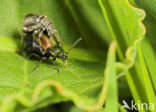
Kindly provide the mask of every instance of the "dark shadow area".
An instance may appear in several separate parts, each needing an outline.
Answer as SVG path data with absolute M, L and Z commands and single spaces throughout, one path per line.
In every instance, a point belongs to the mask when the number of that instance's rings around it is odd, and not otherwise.
M 19 49 L 21 49 L 22 45 L 21 41 L 22 37 L 20 33 L 21 32 L 14 31 L 14 33 L 12 35 L 12 39 Z
M 23 55 L 21 54 L 23 51 L 22 39 L 21 41 L 22 38 L 21 33 L 16 31 L 14 31 L 14 32 L 11 37 L 12 37 L 12 39 L 16 45 L 17 47 L 17 49 L 16 50 L 19 51 L 19 54 Z M 17 51 L 15 51 L 15 52 L 16 52 Z
M 73 102 L 69 101 L 67 102 L 63 102 L 49 105 L 49 106 L 38 109 L 33 111 L 34 112 L 70 112 L 70 111 L 73 107 L 74 106 Z M 78 110 L 79 110 L 79 109 L 78 108 Z
M 88 17 L 84 14 L 84 10 L 81 9 L 84 7 L 80 7 L 80 3 L 79 5 L 75 0 L 70 0 L 70 4 L 66 7 L 69 12 L 71 12 L 71 8 L 72 10 L 72 11 L 75 15 L 77 19 L 78 17 L 77 22 L 73 17 L 74 22 L 75 20 L 75 24 L 76 24 L 78 29 L 80 30 L 82 37 L 84 37 L 84 39 L 89 47 L 93 49 L 100 49 L 105 51 L 105 49 L 106 51 L 108 46 L 107 44 L 103 39 L 103 38 L 95 29 L 89 22 Z M 96 28 L 96 23 L 94 23 L 95 25 Z M 60 2 L 62 1 L 60 0 L 59 0 Z M 71 16 L 73 16 L 72 13 Z M 92 16 L 94 16 L 93 14 Z
M 57 1 L 60 6 L 62 8 L 58 10 L 63 10 L 65 19 L 68 26 L 69 26 L 69 30 L 70 32 L 70 27 L 71 27 L 73 31 L 73 29 L 77 30 L 78 34 L 79 33 L 77 38 L 82 37 L 84 40 L 84 42 L 83 41 L 79 43 L 78 47 L 84 46 L 83 45 L 84 43 L 86 44 L 90 43 L 89 47 L 90 46 L 92 46 L 93 49 L 98 49 L 96 48 L 103 50 L 107 50 L 107 46 L 108 46 L 103 40 L 101 36 L 94 30 L 88 21 L 87 18 L 85 18 L 83 14 L 80 9 L 74 1 L 70 1 L 70 5 L 72 5 L 73 10 L 74 14 L 78 17 L 78 22 L 75 20 L 73 16 L 69 7 L 69 6 L 67 6 L 65 2 L 61 0 L 57 0 Z M 98 46 L 97 44 L 98 42 Z M 96 26 L 96 23 L 95 24 Z

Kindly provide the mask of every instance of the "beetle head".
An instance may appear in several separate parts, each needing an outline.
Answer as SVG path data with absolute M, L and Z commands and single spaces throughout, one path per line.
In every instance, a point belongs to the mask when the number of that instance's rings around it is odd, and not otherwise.
M 78 42 L 82 40 L 82 38 L 79 38 L 79 39 L 75 41 L 75 42 L 72 46 L 68 51 L 69 52 L 65 52 L 63 49 L 61 50 L 60 51 L 57 55 L 57 57 L 62 59 L 63 61 L 67 60 L 67 54 L 69 54 L 72 49 L 76 46 Z
M 67 59 L 67 55 L 68 53 L 63 50 L 61 50 L 57 55 L 57 57 L 63 59 L 61 60 L 66 61 Z

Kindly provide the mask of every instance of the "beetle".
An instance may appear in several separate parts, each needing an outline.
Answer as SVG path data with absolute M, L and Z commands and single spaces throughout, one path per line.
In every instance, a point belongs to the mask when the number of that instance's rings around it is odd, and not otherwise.
M 81 40 L 83 39 L 81 38 L 79 38 L 68 51 L 69 52 L 65 52 L 62 46 L 61 38 L 60 37 L 57 31 L 54 27 L 53 23 L 51 21 L 47 16 L 38 14 L 29 14 L 25 16 L 23 22 L 22 34 L 23 34 L 22 42 L 24 46 L 24 50 L 30 55 L 38 55 L 41 57 L 42 57 L 39 63 L 34 69 L 34 70 L 38 68 L 43 59 L 51 57 L 53 57 L 52 63 L 57 66 L 56 64 L 55 62 L 56 58 L 59 58 L 63 60 L 64 61 L 66 61 L 66 66 L 67 64 L 67 56 L 73 47 L 75 47 L 77 43 Z M 57 70 L 59 74 L 59 68 L 57 67 Z

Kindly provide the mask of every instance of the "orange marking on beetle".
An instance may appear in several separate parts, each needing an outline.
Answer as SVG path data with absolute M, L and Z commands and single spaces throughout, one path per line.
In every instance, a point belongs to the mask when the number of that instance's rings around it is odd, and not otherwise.
M 50 39 L 45 35 L 44 36 L 44 33 L 40 39 L 42 49 L 47 50 L 51 48 L 52 48 L 52 44 L 50 43 Z M 38 36 L 34 39 L 36 39 L 39 44 L 39 40 Z

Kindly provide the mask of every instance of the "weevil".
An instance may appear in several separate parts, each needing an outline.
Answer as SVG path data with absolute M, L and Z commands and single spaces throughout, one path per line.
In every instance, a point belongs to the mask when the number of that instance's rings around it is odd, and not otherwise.
M 44 15 L 34 14 L 29 14 L 25 16 L 23 22 L 23 26 L 22 30 L 23 34 L 22 42 L 24 46 L 24 50 L 30 55 L 38 55 L 42 58 L 41 59 L 39 63 L 34 69 L 34 70 L 38 68 L 43 59 L 51 57 L 53 57 L 52 63 L 57 66 L 58 73 L 59 73 L 59 69 L 55 62 L 56 58 L 59 58 L 66 62 L 66 66 L 67 65 L 67 61 L 68 55 L 72 48 L 76 46 L 76 44 L 83 38 L 79 38 L 68 51 L 69 52 L 65 52 L 62 46 L 61 38 L 60 37 L 57 31 L 54 27 L 53 23 L 51 21 L 48 17 Z

